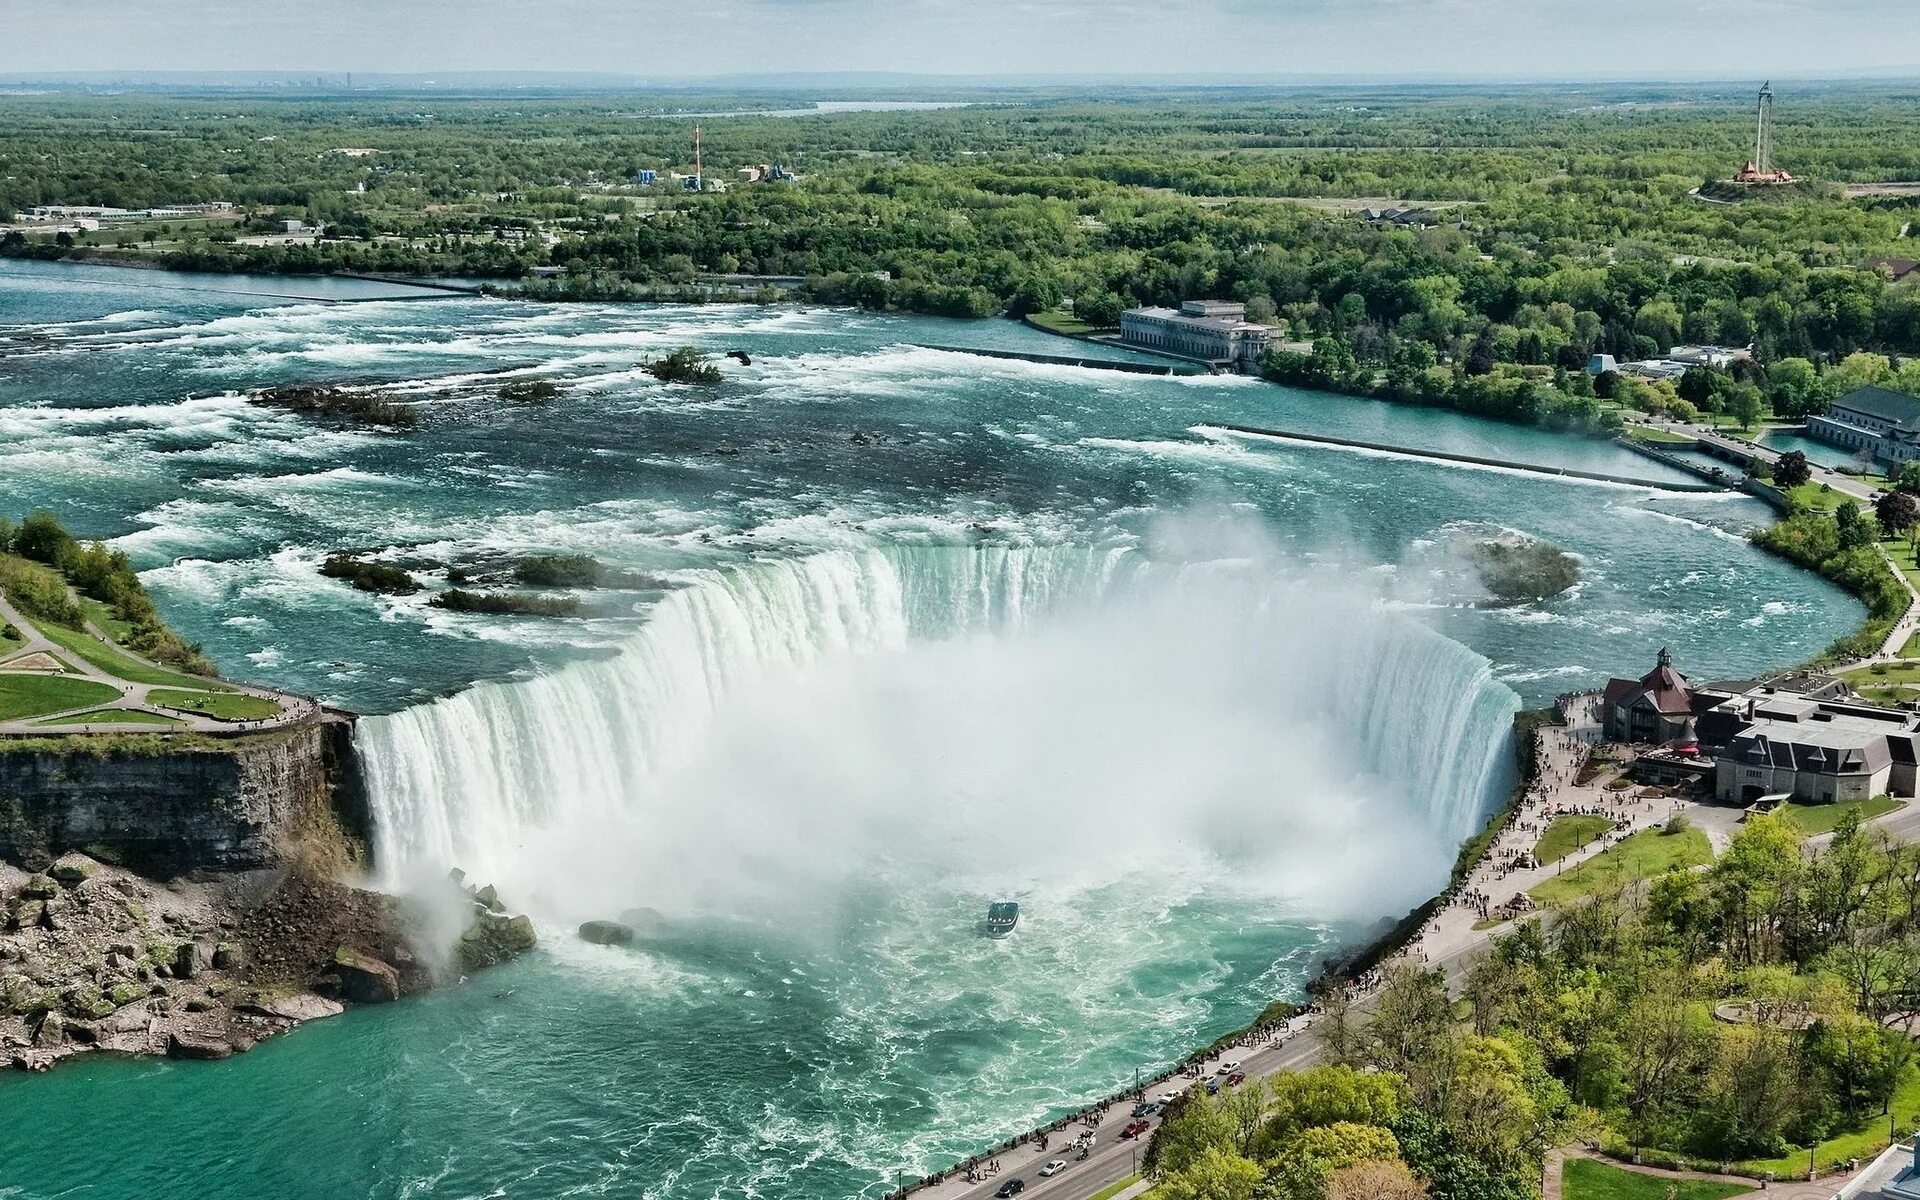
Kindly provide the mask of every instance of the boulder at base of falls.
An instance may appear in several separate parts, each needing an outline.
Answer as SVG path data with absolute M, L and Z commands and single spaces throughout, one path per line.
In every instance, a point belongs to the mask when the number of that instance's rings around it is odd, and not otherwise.
M 333 968 L 340 981 L 339 992 L 344 999 L 357 1003 L 378 1003 L 396 1000 L 400 994 L 399 974 L 394 967 L 377 956 L 343 945 L 333 955 Z
M 472 972 L 508 961 L 534 946 L 537 940 L 530 920 L 526 915 L 511 916 L 490 912 L 479 915 L 473 924 L 462 934 L 456 949 L 456 960 L 463 971 Z
M 631 943 L 636 936 L 633 927 L 614 921 L 606 920 L 592 920 L 579 925 L 578 936 L 586 942 L 602 945 L 626 945 Z
M 212 1060 L 229 1058 L 233 1053 L 233 1047 L 223 1038 L 184 1032 L 175 1032 L 169 1035 L 167 1047 L 167 1057 L 179 1059 L 193 1059 Z

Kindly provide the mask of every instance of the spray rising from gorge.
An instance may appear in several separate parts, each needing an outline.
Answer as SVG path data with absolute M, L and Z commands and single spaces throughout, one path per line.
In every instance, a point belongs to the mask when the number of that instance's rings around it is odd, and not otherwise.
M 522 682 L 496 683 L 362 724 L 361 747 L 378 828 L 376 858 L 391 875 L 458 864 L 505 884 L 546 914 L 570 920 L 634 907 L 779 915 L 881 880 L 1013 891 L 1049 882 L 1212 873 L 1259 893 L 1289 897 L 1319 916 L 1376 916 L 1429 892 L 1506 777 L 1513 696 L 1467 648 L 1310 577 L 1248 559 L 1163 563 L 1133 549 L 871 548 L 711 572 L 673 595 L 617 654 Z

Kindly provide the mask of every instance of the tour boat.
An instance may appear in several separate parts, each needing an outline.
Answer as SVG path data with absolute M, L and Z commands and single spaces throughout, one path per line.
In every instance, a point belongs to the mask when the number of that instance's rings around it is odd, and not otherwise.
M 983 927 L 987 935 L 994 938 L 1003 938 L 1013 931 L 1019 920 L 1019 904 L 1011 901 L 998 901 L 989 904 Z

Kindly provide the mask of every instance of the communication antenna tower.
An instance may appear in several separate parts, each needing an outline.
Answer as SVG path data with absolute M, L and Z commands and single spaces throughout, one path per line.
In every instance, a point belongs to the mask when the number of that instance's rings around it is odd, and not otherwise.
M 704 174 L 702 158 L 702 132 L 700 124 L 696 124 L 694 130 L 695 170 L 696 190 L 704 190 Z

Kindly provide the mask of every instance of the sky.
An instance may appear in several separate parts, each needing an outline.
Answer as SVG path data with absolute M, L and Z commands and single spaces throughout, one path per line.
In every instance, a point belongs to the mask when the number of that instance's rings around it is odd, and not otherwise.
M 624 73 L 662 81 L 753 73 L 877 71 L 961 75 L 1306 75 L 1667 78 L 1839 75 L 1920 71 L 1920 0 L 0 0 L 0 75 L 68 71 L 343 71 L 568 70 Z

